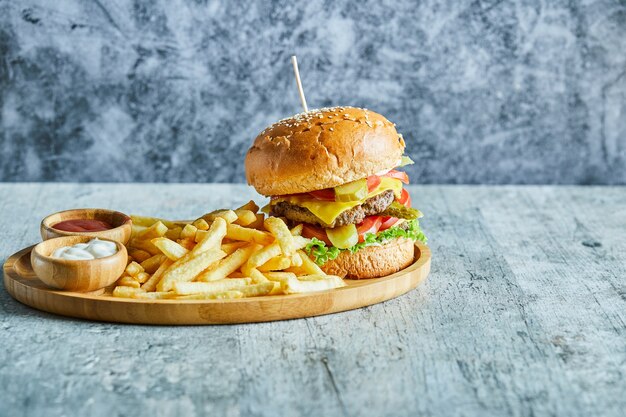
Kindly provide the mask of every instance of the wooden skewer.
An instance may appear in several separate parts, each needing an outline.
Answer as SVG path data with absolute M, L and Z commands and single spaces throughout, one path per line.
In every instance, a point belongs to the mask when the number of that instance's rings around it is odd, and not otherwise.
M 299 73 L 297 59 L 295 55 L 291 57 L 291 59 L 295 75 L 298 90 L 302 106 L 303 106 L 304 112 L 308 112 L 308 108 L 301 81 Z

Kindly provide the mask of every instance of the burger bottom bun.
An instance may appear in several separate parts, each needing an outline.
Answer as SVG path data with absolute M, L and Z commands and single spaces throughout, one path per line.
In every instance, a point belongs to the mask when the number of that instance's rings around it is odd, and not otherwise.
M 369 246 L 352 253 L 346 250 L 341 252 L 339 256 L 334 260 L 326 262 L 321 268 L 328 274 L 339 276 L 343 278 L 356 279 L 363 279 L 381 277 L 394 273 L 409 266 L 414 260 L 415 254 L 415 245 L 412 240 L 404 238 L 397 238 L 387 242 L 381 246 Z

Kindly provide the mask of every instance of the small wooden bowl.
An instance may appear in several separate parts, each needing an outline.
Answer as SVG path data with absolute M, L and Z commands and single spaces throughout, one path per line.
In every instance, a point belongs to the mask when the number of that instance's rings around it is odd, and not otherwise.
M 44 240 L 65 236 L 85 236 L 113 240 L 121 243 L 125 245 L 129 241 L 132 230 L 132 221 L 128 215 L 117 211 L 102 209 L 75 209 L 58 212 L 53 214 L 43 219 L 40 226 L 40 232 L 43 239 Z M 63 221 L 78 219 L 94 219 L 104 221 L 110 223 L 114 228 L 108 230 L 91 232 L 72 232 L 54 229 L 53 225 Z
M 117 253 L 107 257 L 90 260 L 70 260 L 55 258 L 50 256 L 58 247 L 71 246 L 78 243 L 86 243 L 94 238 L 90 236 L 64 236 L 43 241 L 34 247 L 31 253 L 31 265 L 38 278 L 49 286 L 57 289 L 80 292 L 94 291 L 111 285 L 120 277 L 126 268 L 128 257 L 126 247 L 119 242 L 111 239 L 101 239 L 112 241 L 117 245 Z

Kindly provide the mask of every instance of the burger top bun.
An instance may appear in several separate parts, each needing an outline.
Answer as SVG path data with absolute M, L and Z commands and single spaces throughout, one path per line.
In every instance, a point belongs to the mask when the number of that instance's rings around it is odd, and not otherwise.
M 300 193 L 333 187 L 369 176 L 378 172 L 391 169 L 399 164 L 406 144 L 391 122 L 379 114 L 369 110 L 351 107 L 334 107 L 306 112 L 282 120 L 266 128 L 256 139 L 246 155 L 245 164 L 247 181 L 260 193 L 266 196 Z

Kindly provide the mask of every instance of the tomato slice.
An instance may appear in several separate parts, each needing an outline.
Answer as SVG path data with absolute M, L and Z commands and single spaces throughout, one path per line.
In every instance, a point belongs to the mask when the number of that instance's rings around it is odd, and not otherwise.
M 327 236 L 326 231 L 322 228 L 318 226 L 310 224 L 304 223 L 303 222 L 302 236 L 310 239 L 314 237 L 320 240 L 325 242 L 329 246 L 333 246 Z
M 383 231 L 388 229 L 394 226 L 400 219 L 395 217 L 382 217 L 382 223 L 379 229 L 379 231 Z
M 382 222 L 382 216 L 367 216 L 361 224 L 357 225 L 357 231 L 359 238 L 359 242 L 363 242 L 365 234 L 370 233 L 374 233 L 374 234 L 378 232 L 381 226 Z
M 320 190 L 314 191 L 312 191 L 307 194 L 309 194 L 315 198 L 322 201 L 335 201 L 335 194 L 334 189 L 327 189 Z
M 398 202 L 406 207 L 411 207 L 411 199 L 409 194 L 407 190 L 403 188 L 402 191 L 400 199 L 399 198 Z
M 367 182 L 368 192 L 372 192 L 381 182 L 381 178 L 380 177 L 376 175 L 372 175 L 367 178 Z
M 395 170 L 392 170 L 387 173 L 383 176 L 394 178 L 399 180 L 405 184 L 409 184 L 409 180 L 408 175 L 404 172 L 399 171 Z

